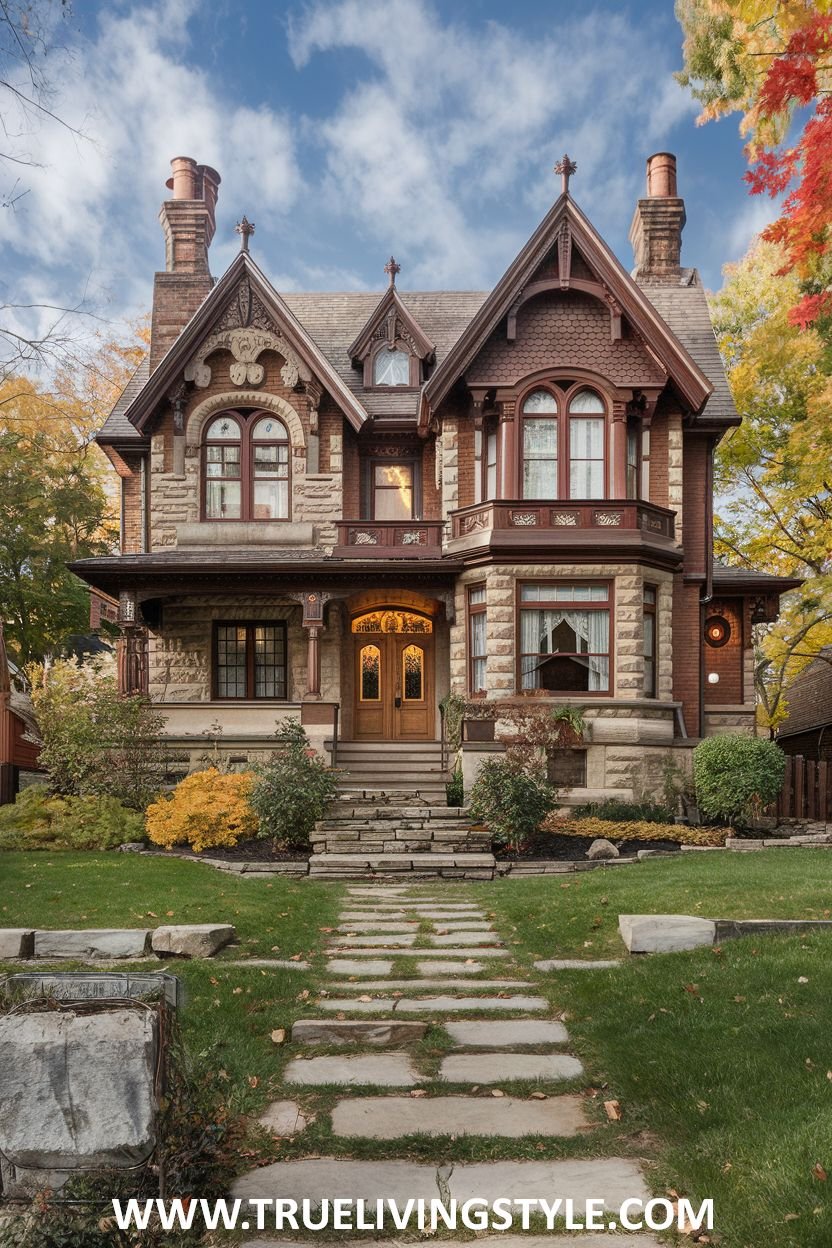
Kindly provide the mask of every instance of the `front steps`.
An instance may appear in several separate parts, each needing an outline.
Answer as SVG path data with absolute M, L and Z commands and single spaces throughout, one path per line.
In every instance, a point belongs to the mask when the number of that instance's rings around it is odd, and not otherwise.
M 445 786 L 449 777 L 443 767 L 442 748 L 439 742 L 370 742 L 338 741 L 336 753 L 336 767 L 339 774 L 338 785 L 340 792 L 358 797 L 376 795 L 392 789 L 435 803 L 444 803 L 446 799 Z

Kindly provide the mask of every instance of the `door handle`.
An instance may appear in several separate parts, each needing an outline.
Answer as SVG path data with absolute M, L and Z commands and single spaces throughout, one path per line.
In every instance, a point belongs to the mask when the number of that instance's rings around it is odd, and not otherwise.
M 402 703 L 402 698 L 398 696 L 394 700 L 395 709 L 401 709 Z

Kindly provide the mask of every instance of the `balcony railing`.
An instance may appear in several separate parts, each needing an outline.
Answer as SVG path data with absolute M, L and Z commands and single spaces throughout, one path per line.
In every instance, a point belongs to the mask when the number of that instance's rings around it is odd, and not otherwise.
M 484 544 L 508 544 L 519 542 L 524 545 L 567 543 L 582 535 L 581 540 L 603 541 L 602 534 L 640 533 L 644 539 L 672 542 L 675 536 L 674 512 L 656 505 L 636 500 L 597 501 L 539 502 L 493 500 L 451 512 L 451 539 L 453 547 L 479 544 L 476 539 L 482 534 Z
M 356 558 L 415 559 L 440 558 L 442 554 L 442 540 L 444 525 L 443 521 L 372 521 L 346 520 L 337 522 L 338 538 L 333 554 L 339 557 Z

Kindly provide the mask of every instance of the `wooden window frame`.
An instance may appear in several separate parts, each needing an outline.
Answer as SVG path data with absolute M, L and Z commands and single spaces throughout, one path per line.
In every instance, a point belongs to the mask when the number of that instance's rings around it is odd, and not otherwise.
M 292 514 L 292 442 L 286 422 L 277 414 L 263 409 L 244 411 L 237 409 L 226 409 L 213 414 L 206 421 L 200 447 L 200 521 L 207 523 L 290 523 Z M 217 420 L 224 417 L 233 418 L 240 431 L 240 476 L 241 500 L 239 517 L 216 517 L 208 515 L 207 506 L 207 447 L 222 445 L 220 441 L 207 439 L 207 431 Z M 256 518 L 253 513 L 254 487 L 254 444 L 250 433 L 261 418 L 273 419 L 279 423 L 286 433 L 286 440 L 259 441 L 256 445 L 285 445 L 287 449 L 287 516 Z M 232 444 L 227 440 L 224 445 Z
M 386 457 L 369 455 L 362 458 L 362 519 L 375 521 L 375 466 L 393 467 L 406 465 L 411 468 L 413 497 L 411 517 L 398 523 L 406 523 L 422 519 L 422 462 L 419 454 Z
M 592 578 L 582 577 L 557 580 L 519 577 L 516 582 L 515 593 L 515 622 L 516 654 L 515 671 L 516 689 L 521 696 L 562 698 L 572 696 L 584 698 L 609 698 L 614 696 L 615 684 L 615 605 L 614 582 L 605 577 Z M 524 690 L 522 682 L 522 652 L 521 611 L 528 609 L 598 610 L 607 612 L 609 616 L 609 641 L 607 654 L 609 679 L 607 690 L 546 690 L 539 688 Z M 607 589 L 607 601 L 588 602 L 584 600 L 545 600 L 524 603 L 521 597 L 522 587 L 527 586 L 539 586 L 554 587 L 565 583 L 572 585 L 604 585 Z
M 517 450 L 516 498 L 531 502 L 552 501 L 565 504 L 583 501 L 601 502 L 610 500 L 613 496 L 610 486 L 610 465 L 612 409 L 610 399 L 601 386 L 593 381 L 581 379 L 562 388 L 556 379 L 542 379 L 524 386 L 518 397 L 516 408 L 518 425 Z M 524 433 L 525 422 L 545 419 L 557 421 L 557 496 L 551 499 L 535 500 L 525 500 L 524 483 L 525 468 Z M 572 419 L 602 419 L 604 423 L 602 476 L 603 492 L 599 498 L 587 500 L 572 498 L 570 489 L 571 461 L 570 440 Z M 540 390 L 548 392 L 555 400 L 557 411 L 549 413 L 524 413 L 524 406 L 531 394 Z M 587 389 L 597 396 L 603 407 L 603 412 L 572 413 L 569 406 L 577 394 Z
M 397 338 L 394 343 L 394 350 L 401 351 L 408 355 L 410 363 L 409 379 L 406 385 L 392 385 L 376 382 L 374 378 L 375 359 L 381 352 L 389 350 L 389 342 L 386 338 L 378 343 L 367 355 L 364 362 L 364 376 L 363 383 L 366 388 L 381 392 L 397 393 L 418 388 L 421 384 L 421 369 L 422 361 L 402 339 Z
M 487 692 L 487 683 L 481 689 L 475 688 L 474 675 L 474 659 L 487 658 L 487 646 L 485 655 L 475 655 L 473 651 L 472 618 L 476 615 L 485 615 L 487 620 L 487 600 L 477 604 L 471 601 L 473 593 L 481 590 L 487 592 L 486 582 L 468 585 L 466 592 L 466 641 L 467 663 L 467 682 L 470 695 L 474 697 L 484 696 Z
M 659 588 L 657 584 L 646 582 L 643 586 L 643 595 L 642 604 L 644 616 L 651 616 L 653 620 L 653 637 L 652 654 L 648 655 L 645 651 L 646 645 L 646 635 L 642 649 L 644 660 L 652 659 L 652 687 L 648 691 L 647 678 L 647 665 L 645 661 L 643 697 L 654 699 L 658 697 L 658 667 L 659 657 L 658 608 Z M 647 590 L 652 590 L 655 600 L 651 603 L 647 603 Z
M 289 674 L 287 624 L 285 620 L 233 620 L 223 619 L 212 621 L 212 669 L 211 678 L 212 700 L 217 702 L 238 703 L 245 702 L 272 703 L 288 701 Z M 282 637 L 284 664 L 284 683 L 282 695 L 271 697 L 260 697 L 255 694 L 255 661 L 254 628 L 274 628 Z M 219 628 L 246 628 L 246 693 L 243 697 L 219 695 L 219 680 L 218 639 Z

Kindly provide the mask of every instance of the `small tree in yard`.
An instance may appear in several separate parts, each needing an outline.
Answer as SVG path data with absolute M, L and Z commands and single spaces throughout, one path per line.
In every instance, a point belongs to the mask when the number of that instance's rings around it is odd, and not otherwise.
M 282 725 L 276 734 L 278 748 L 270 761 L 256 768 L 256 778 L 248 799 L 259 820 L 259 836 L 273 839 L 276 845 L 289 849 L 308 850 L 314 825 L 323 815 L 336 793 L 336 777 L 320 759 L 312 755 L 307 734 L 299 723 L 292 721 Z
M 536 832 L 544 818 L 550 813 L 555 804 L 556 792 L 545 780 L 518 769 L 509 760 L 487 761 L 481 768 L 471 793 L 470 810 L 474 818 L 484 823 L 489 829 L 495 847 L 516 852 Z
M 28 670 L 32 685 L 32 697 L 44 745 L 39 760 L 48 773 L 50 791 L 67 796 L 110 795 L 134 809 L 142 810 L 157 796 L 164 780 L 164 754 L 159 739 L 165 720 L 144 697 L 120 697 L 111 663 L 99 661 L 83 665 L 61 659 L 48 666 L 32 665 Z
M 781 791 L 785 770 L 785 755 L 779 747 L 770 741 L 739 734 L 722 734 L 703 740 L 695 749 L 693 755 L 694 776 L 697 799 L 701 810 L 709 818 L 742 825 L 759 816 L 767 805 L 775 801 Z

